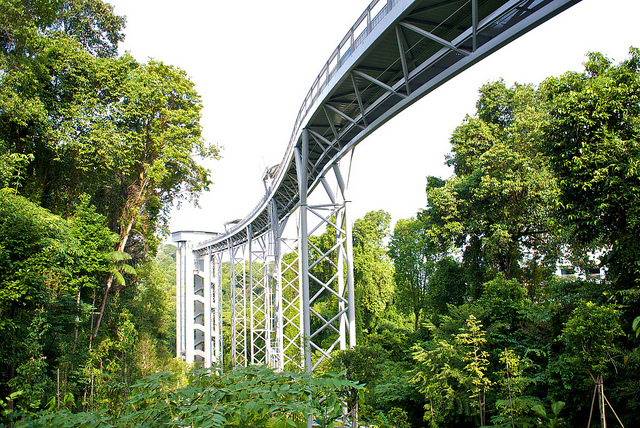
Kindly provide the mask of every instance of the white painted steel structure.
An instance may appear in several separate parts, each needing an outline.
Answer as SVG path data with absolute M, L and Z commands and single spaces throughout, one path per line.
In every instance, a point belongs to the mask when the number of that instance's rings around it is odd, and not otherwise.
M 225 233 L 205 236 L 187 232 L 176 232 L 173 239 L 178 243 L 177 264 L 178 355 L 189 361 L 199 360 L 206 366 L 222 363 L 222 298 L 229 294 L 231 365 L 269 364 L 276 368 L 299 367 L 311 371 L 335 350 L 356 346 L 351 224 L 348 215 L 349 154 L 356 145 L 391 118 L 433 90 L 501 47 L 571 6 L 580 0 L 373 0 L 339 44 L 314 82 L 300 109 L 282 162 L 264 173 L 265 194 L 254 210 L 243 219 L 227 224 Z M 328 250 L 315 244 L 312 235 L 328 227 L 336 233 L 336 243 Z M 320 267 L 328 267 L 330 275 L 319 275 Z M 228 279 L 223 278 L 223 266 L 229 265 Z M 293 218 L 297 224 L 286 227 Z

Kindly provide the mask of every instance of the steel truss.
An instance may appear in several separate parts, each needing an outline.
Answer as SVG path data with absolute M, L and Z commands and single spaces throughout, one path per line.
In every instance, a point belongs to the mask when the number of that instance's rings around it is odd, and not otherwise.
M 297 212 L 296 237 L 285 236 L 289 216 L 278 221 L 277 204 L 271 204 L 270 227 L 267 233 L 254 238 L 251 227 L 246 228 L 246 241 L 236 247 L 229 243 L 225 250 L 214 252 L 207 248 L 199 252 L 192 250 L 193 242 L 179 242 L 177 270 L 181 291 L 192 289 L 193 293 L 177 293 L 178 345 L 187 361 L 201 361 L 206 367 L 223 364 L 223 263 L 228 259 L 231 336 L 231 367 L 238 367 L 253 364 L 267 364 L 276 369 L 304 369 L 310 373 L 335 350 L 355 346 L 355 319 L 351 227 L 347 214 L 346 182 L 337 163 L 321 180 L 322 191 L 314 193 L 318 200 L 312 204 L 303 203 Z M 312 237 L 326 229 L 335 230 L 335 243 L 329 248 L 321 248 Z M 311 168 L 304 150 L 295 153 L 302 172 Z M 322 277 L 318 270 L 323 264 L 331 273 Z M 184 322 L 191 318 L 195 319 L 191 326 Z M 330 181 L 336 186 L 335 192 Z
M 300 253 L 299 264 L 302 295 L 305 368 L 310 373 L 336 349 L 344 349 L 355 346 L 355 310 L 352 250 L 352 230 L 347 213 L 348 201 L 346 197 L 347 187 L 338 163 L 334 164 L 331 170 L 339 191 L 333 192 L 325 175 L 320 179 L 327 203 L 308 204 L 308 172 L 313 166 L 309 161 L 309 131 L 305 129 L 302 135 L 302 147 L 294 152 L 298 174 L 299 192 L 301 199 L 299 214 L 299 225 Z M 335 230 L 336 243 L 329 250 L 316 245 L 310 237 L 321 231 L 324 226 Z M 329 274 L 320 275 L 318 268 L 323 263 L 330 265 Z
M 233 249 L 233 264 L 245 266 L 243 272 L 248 280 L 244 295 L 238 294 L 239 286 L 231 295 L 231 306 L 237 309 L 232 313 L 232 330 L 236 332 L 236 337 L 240 337 L 239 331 L 243 331 L 244 343 L 237 339 L 231 343 L 232 353 L 236 358 L 233 362 L 234 367 L 249 364 L 266 364 L 278 370 L 303 368 L 302 345 L 302 303 L 298 270 L 298 238 L 283 237 L 288 218 L 278 221 L 276 204 L 271 204 L 270 227 L 267 233 L 254 238 L 251 227 L 246 228 L 246 241 L 241 247 L 246 250 Z M 238 268 L 234 279 L 238 283 Z M 241 314 L 245 316 L 243 320 Z
M 247 325 L 248 321 L 247 302 L 246 266 L 244 254 L 246 245 L 234 246 L 229 243 L 230 291 L 231 325 L 231 361 L 232 367 L 241 367 L 247 365 L 249 355 L 247 347 Z
M 249 264 L 249 280 L 250 308 L 249 312 L 250 336 L 250 364 L 267 364 L 271 361 L 272 349 L 271 342 L 274 323 L 273 317 L 272 298 L 274 288 L 273 283 L 272 264 L 269 260 L 269 245 L 268 234 L 254 239 L 251 234 L 251 226 L 248 230 Z
M 282 350 L 282 368 L 290 370 L 300 369 L 304 368 L 302 325 L 303 304 L 299 272 L 298 238 L 281 238 L 279 242 L 283 257 L 277 267 L 280 271 L 277 277 L 280 282 L 281 292 L 276 301 L 280 303 L 282 326 L 276 333 L 282 337 L 278 342 Z
M 356 345 L 351 225 L 348 216 L 347 186 L 340 165 L 360 142 L 393 117 L 432 91 L 503 46 L 578 2 L 573 0 L 373 0 L 339 44 L 312 85 L 300 109 L 282 162 L 265 174 L 265 197 L 246 217 L 231 224 L 224 234 L 204 236 L 195 232 L 176 232 L 177 251 L 177 355 L 191 362 L 199 358 L 206 364 L 222 362 L 222 266 L 227 259 L 230 267 L 231 355 L 229 359 L 233 367 L 251 364 L 269 364 L 278 369 L 299 367 L 311 372 L 336 350 Z M 335 243 L 329 249 L 317 244 L 313 235 L 327 227 L 335 231 Z M 297 212 L 297 234 L 287 238 L 286 224 Z M 321 200 L 309 202 L 311 192 Z

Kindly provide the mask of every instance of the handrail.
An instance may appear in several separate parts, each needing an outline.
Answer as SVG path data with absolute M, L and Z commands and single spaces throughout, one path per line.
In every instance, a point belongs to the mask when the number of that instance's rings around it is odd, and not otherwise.
M 390 11 L 399 0 L 372 0 L 365 10 L 354 23 L 330 56 L 314 81 L 299 110 L 292 132 L 288 146 L 283 159 L 279 166 L 278 171 L 275 175 L 279 176 L 288 167 L 301 125 L 322 92 L 339 70 L 353 53 L 364 41 L 371 32 Z M 232 235 L 237 231 L 246 227 L 246 220 L 254 218 L 264 207 L 271 195 L 267 192 L 244 219 L 224 235 Z M 348 43 L 349 49 L 343 50 Z M 385 3 L 379 7 L 379 3 Z M 213 238 L 217 241 L 221 238 Z
M 297 135 L 304 120 L 323 89 L 329 83 L 336 73 L 357 48 L 385 16 L 390 12 L 393 7 L 400 0 L 373 0 L 352 26 L 333 52 L 314 81 L 303 102 L 296 119 L 290 139 L 290 144 L 294 143 L 297 139 Z M 376 10 L 376 6 L 382 2 L 386 3 Z M 343 51 L 341 50 L 349 43 L 349 48 Z M 376 12 L 372 19 L 372 13 L 375 9 Z M 335 60 L 335 65 L 332 66 Z

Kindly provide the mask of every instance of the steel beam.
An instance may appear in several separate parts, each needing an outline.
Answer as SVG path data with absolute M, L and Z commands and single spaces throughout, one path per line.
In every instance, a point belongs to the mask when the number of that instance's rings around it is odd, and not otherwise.
M 304 333 L 305 370 L 311 372 L 336 350 L 355 346 L 355 311 L 354 306 L 351 228 L 347 213 L 346 184 L 339 166 L 335 166 L 332 177 L 324 177 L 320 180 L 324 192 L 320 195 L 329 200 L 325 203 L 307 204 L 308 190 L 305 186 L 308 160 L 305 164 L 308 141 L 308 131 L 304 130 L 302 147 L 296 149 L 295 159 L 298 170 L 301 204 L 299 212 L 299 219 L 300 282 L 303 293 L 302 305 Z M 335 243 L 328 249 L 313 243 L 312 234 L 321 233 L 328 227 L 335 231 Z M 337 193 L 332 190 L 329 178 L 333 179 L 337 186 Z M 336 308 L 335 312 L 328 308 Z

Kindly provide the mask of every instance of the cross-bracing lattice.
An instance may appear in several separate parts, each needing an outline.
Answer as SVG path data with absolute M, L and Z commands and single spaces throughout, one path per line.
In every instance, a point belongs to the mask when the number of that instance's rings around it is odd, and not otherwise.
M 246 268 L 244 260 L 244 253 L 245 245 L 229 247 L 230 261 L 230 275 L 231 323 L 232 367 L 242 367 L 246 366 L 248 361 L 247 338 L 247 320 L 248 322 L 247 305 Z
M 249 249 L 250 262 L 249 266 L 250 314 L 250 364 L 269 364 L 271 351 L 271 333 L 273 329 L 273 324 L 271 307 L 272 293 L 272 285 L 270 279 L 270 264 L 268 260 L 268 239 L 266 235 L 254 239 L 249 235 Z

